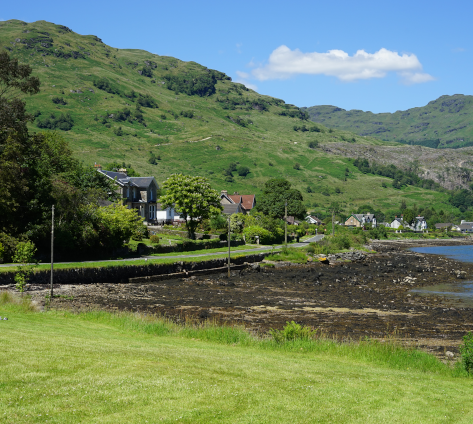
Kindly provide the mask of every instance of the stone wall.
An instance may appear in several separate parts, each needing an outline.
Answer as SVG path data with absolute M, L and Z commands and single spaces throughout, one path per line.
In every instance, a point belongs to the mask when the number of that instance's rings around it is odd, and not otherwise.
M 130 278 L 143 277 L 157 275 L 171 274 L 180 272 L 200 270 L 217 268 L 225 266 L 228 263 L 226 258 L 197 262 L 178 262 L 171 264 L 157 264 L 112 266 L 92 268 L 60 269 L 54 271 L 54 284 L 69 284 L 78 285 L 82 284 L 111 283 L 128 283 Z M 236 265 L 240 265 L 246 262 L 252 263 L 262 261 L 270 252 L 232 258 L 231 263 Z M 42 270 L 35 273 L 31 278 L 29 284 L 42 284 L 46 285 L 50 284 L 50 270 Z M 15 284 L 14 279 L 15 272 L 8 272 L 6 273 L 0 273 L 0 285 L 10 285 Z

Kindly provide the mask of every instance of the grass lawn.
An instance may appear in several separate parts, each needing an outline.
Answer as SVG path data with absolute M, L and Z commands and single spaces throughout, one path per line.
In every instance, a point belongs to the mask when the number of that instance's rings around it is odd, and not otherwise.
M 0 376 L 0 421 L 6 423 L 158 423 L 315 423 L 469 423 L 473 421 L 473 380 L 460 375 L 427 354 L 388 348 L 378 343 L 340 345 L 334 342 L 288 343 L 279 347 L 272 342 L 258 341 L 239 329 L 228 327 L 179 327 L 163 320 L 157 321 L 149 317 L 95 313 L 76 315 L 66 312 L 49 311 L 42 313 L 28 311 L 26 307 L 3 302 L 0 297 L 0 316 L 8 316 L 9 321 L 0 321 Z

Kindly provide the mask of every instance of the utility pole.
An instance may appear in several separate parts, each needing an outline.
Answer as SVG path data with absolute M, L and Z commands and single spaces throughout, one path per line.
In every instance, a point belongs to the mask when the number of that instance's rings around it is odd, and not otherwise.
M 231 259 L 230 257 L 231 245 L 230 232 L 231 234 L 230 227 L 230 214 L 228 217 L 228 233 L 227 237 L 228 245 L 228 278 L 230 278 L 231 274 L 230 269 Z
M 53 270 L 54 260 L 53 256 L 54 242 L 54 204 L 52 207 L 52 211 L 51 232 L 51 265 L 50 286 L 50 300 L 54 299 L 53 298 Z
M 334 208 L 332 211 L 332 236 L 334 236 Z
M 285 202 L 285 247 L 287 250 L 287 199 Z

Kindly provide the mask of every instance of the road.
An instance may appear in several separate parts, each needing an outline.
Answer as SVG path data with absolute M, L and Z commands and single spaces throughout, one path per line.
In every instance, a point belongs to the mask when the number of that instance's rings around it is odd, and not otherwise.
M 164 254 L 157 256 L 144 256 L 131 258 L 112 260 L 87 261 L 83 261 L 79 263 L 115 262 L 132 261 L 143 259 L 152 259 L 171 258 L 176 259 L 213 256 L 221 255 L 227 253 L 224 251 L 220 252 L 216 252 L 193 254 L 192 253 L 180 255 L 168 255 Z M 263 246 L 258 248 L 254 248 L 232 251 L 232 253 L 258 253 L 271 250 L 281 250 L 285 245 L 279 245 L 277 246 Z M 293 243 L 287 246 L 299 248 L 307 246 L 310 243 L 320 241 L 325 235 L 317 235 L 304 241 L 297 243 Z M 15 266 L 18 264 L 0 264 L 0 267 L 8 267 Z M 78 263 L 80 262 L 55 262 L 55 264 L 63 264 Z

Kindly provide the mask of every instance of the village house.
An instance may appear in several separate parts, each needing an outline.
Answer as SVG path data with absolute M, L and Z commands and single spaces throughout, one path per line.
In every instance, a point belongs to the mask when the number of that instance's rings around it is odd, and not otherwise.
M 448 230 L 446 229 L 451 228 L 453 227 L 453 223 L 437 223 L 436 225 L 435 223 L 435 228 L 438 229 L 443 229 Z
M 318 218 L 314 216 L 310 215 L 308 215 L 305 219 L 309 224 L 322 225 L 323 225 L 323 222 Z
M 241 195 L 235 192 L 233 195 L 229 195 L 226 190 L 222 190 L 220 196 L 221 200 L 221 204 L 224 208 L 223 213 L 228 215 L 229 214 L 241 213 L 248 214 L 255 207 L 256 203 L 256 199 L 255 195 Z
M 377 225 L 375 214 L 367 213 L 365 214 L 353 214 L 346 220 L 344 225 L 346 226 L 353 227 L 362 227 L 368 224 L 372 224 L 372 227 L 376 227 Z
M 406 223 L 403 221 L 402 214 L 400 218 L 396 216 L 394 220 L 391 222 L 390 227 L 391 228 L 396 229 L 396 230 L 400 228 L 398 227 L 406 227 Z
M 95 165 L 97 171 L 113 181 L 116 185 L 124 205 L 131 209 L 137 209 L 140 216 L 144 218 L 146 223 L 154 223 L 157 219 L 158 208 L 157 199 L 159 187 L 154 177 L 128 177 L 126 169 L 122 168 L 117 171 L 109 171 L 103 170 L 99 165 Z

